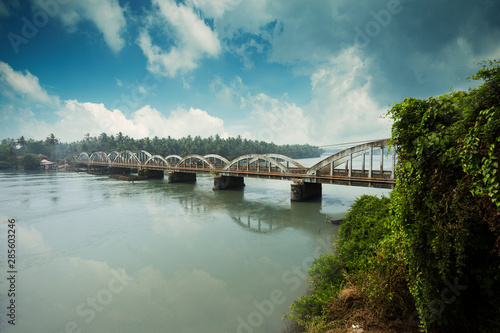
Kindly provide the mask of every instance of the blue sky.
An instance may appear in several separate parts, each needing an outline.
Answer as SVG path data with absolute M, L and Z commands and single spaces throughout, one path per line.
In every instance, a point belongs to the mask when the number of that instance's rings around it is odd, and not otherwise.
M 87 132 L 92 135 L 124 133 L 134 138 L 198 135 L 205 137 L 217 134 L 223 137 L 240 135 L 245 138 L 283 143 L 307 143 L 323 145 L 390 137 L 391 122 L 382 117 L 392 105 L 408 97 L 424 98 L 468 88 L 473 84 L 464 78 L 478 71 L 473 62 L 500 57 L 500 2 L 492 0 L 418 1 L 407 0 L 323 1 L 287 0 L 148 0 L 0 0 L 0 137 L 44 139 L 50 132 L 66 142 L 82 139 Z

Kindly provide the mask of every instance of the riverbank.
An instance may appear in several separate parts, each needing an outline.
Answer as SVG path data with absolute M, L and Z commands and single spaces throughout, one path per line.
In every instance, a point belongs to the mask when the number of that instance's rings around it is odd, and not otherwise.
M 303 296 L 292 305 L 288 319 L 297 323 L 300 328 L 291 331 L 322 332 L 418 332 L 418 325 L 412 325 L 408 320 L 415 311 L 414 303 L 407 285 L 405 265 L 398 253 L 400 240 L 392 234 L 387 225 L 390 220 L 389 198 L 364 195 L 357 199 L 345 217 L 332 254 L 324 254 L 315 260 L 309 272 L 309 278 L 311 282 L 311 291 L 309 295 Z
M 397 183 L 389 198 L 360 197 L 351 207 L 340 230 L 338 241 L 334 245 L 336 255 L 322 255 L 315 261 L 309 273 L 312 284 L 312 294 L 301 298 L 292 305 L 289 317 L 295 320 L 308 332 L 414 332 L 500 332 L 500 184 L 500 60 L 483 62 L 483 67 L 472 79 L 484 81 L 480 86 L 466 92 L 460 91 L 423 100 L 408 98 L 392 107 L 388 114 L 394 121 L 391 143 L 397 147 L 399 159 L 396 167 Z

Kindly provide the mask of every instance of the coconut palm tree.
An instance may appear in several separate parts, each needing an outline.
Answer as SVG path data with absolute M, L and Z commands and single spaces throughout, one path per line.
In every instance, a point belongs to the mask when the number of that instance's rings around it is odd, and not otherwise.
M 52 133 L 46 138 L 45 143 L 46 145 L 51 147 L 51 159 L 53 159 L 56 157 L 55 150 L 55 146 L 59 144 L 60 142 L 60 140 L 56 138 L 54 134 Z
M 26 147 L 27 143 L 24 137 L 25 136 L 21 136 L 21 137 L 17 139 L 17 145 L 18 145 L 22 148 Z
M 52 133 L 46 138 L 45 143 L 49 146 L 54 147 L 54 146 L 59 144 L 60 142 L 60 140 L 56 138 L 54 134 Z

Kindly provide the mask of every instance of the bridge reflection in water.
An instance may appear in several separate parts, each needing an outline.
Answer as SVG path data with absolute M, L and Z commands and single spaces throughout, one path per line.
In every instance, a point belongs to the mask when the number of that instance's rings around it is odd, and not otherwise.
M 163 156 L 153 155 L 146 151 L 96 152 L 90 155 L 84 152 L 80 154 L 76 160 L 78 166 L 109 173 L 125 173 L 136 172 L 144 177 L 163 177 L 165 171 L 169 171 L 169 182 L 187 182 L 196 180 L 196 174 L 214 174 L 214 189 L 221 190 L 239 188 L 244 186 L 243 177 L 289 180 L 294 181 L 291 185 L 291 201 L 300 201 L 322 195 L 321 184 L 331 184 L 385 188 L 393 188 L 395 183 L 395 171 L 396 152 L 393 146 L 390 151 L 391 162 L 388 170 L 384 168 L 384 160 L 383 156 L 388 147 L 389 139 L 384 139 L 365 143 L 340 151 L 328 157 L 309 168 L 304 166 L 297 161 L 281 154 L 247 154 L 236 158 L 230 161 L 224 157 L 214 154 L 202 155 L 190 155 L 183 157 L 176 155 Z M 374 155 L 380 155 L 379 165 L 374 168 Z M 359 160 L 361 168 L 353 169 L 354 160 Z

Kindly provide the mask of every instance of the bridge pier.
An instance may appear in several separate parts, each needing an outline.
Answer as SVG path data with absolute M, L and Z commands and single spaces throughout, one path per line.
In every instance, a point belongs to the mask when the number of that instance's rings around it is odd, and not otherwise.
M 126 168 L 112 167 L 108 169 L 110 169 L 110 174 L 114 174 L 129 175 L 131 173 L 131 169 Z
M 154 170 L 142 169 L 138 171 L 138 176 L 140 177 L 145 176 L 149 179 L 162 179 L 164 178 L 164 174 L 163 170 Z
M 291 184 L 291 201 L 305 201 L 316 197 L 320 197 L 322 194 L 322 185 L 323 184 L 319 183 L 299 182 L 297 183 L 295 182 Z
M 106 167 L 94 167 L 92 168 L 88 167 L 87 172 L 88 174 L 99 175 L 108 175 L 112 173 L 110 169 Z
M 191 182 L 196 182 L 196 173 L 188 173 L 172 171 L 168 173 L 168 182 L 171 183 Z
M 245 186 L 243 177 L 227 176 L 218 175 L 214 177 L 214 185 L 213 190 L 221 190 L 236 189 L 240 189 L 244 187 Z

